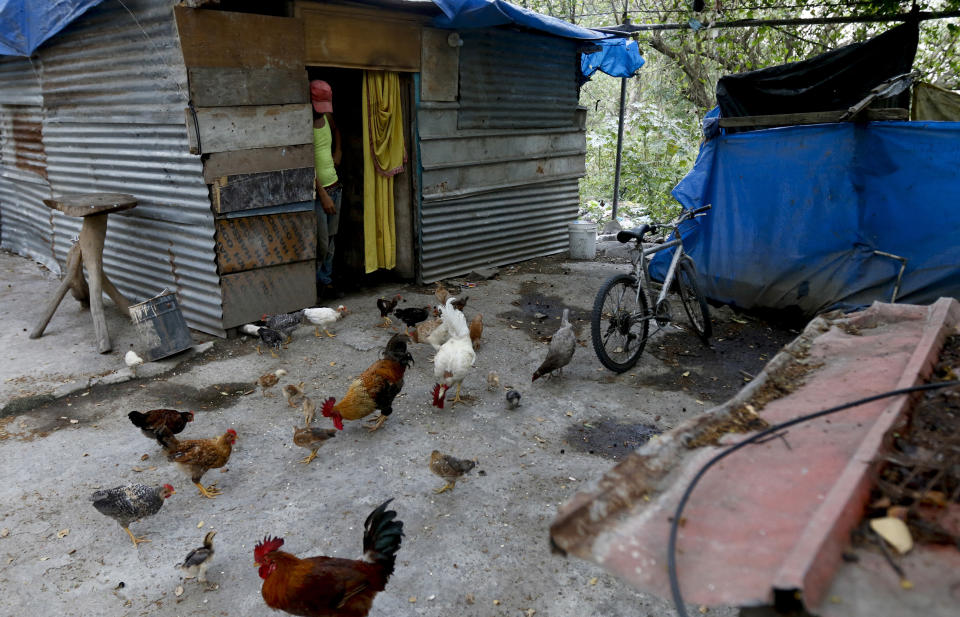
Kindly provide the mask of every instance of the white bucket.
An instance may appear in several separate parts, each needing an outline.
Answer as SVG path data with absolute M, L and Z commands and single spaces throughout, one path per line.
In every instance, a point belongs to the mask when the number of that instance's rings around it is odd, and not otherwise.
M 594 259 L 596 255 L 597 225 L 591 221 L 572 221 L 568 226 L 569 234 L 569 253 L 571 259 Z

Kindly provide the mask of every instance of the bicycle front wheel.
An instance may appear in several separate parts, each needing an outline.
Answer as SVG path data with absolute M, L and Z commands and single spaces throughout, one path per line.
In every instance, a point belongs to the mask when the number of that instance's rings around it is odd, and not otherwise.
M 618 373 L 626 372 L 637 363 L 647 340 L 649 325 L 646 296 L 642 289 L 638 293 L 638 280 L 632 275 L 621 274 L 612 277 L 606 281 L 597 293 L 592 313 L 591 326 L 592 341 L 597 357 L 606 368 Z
M 712 333 L 712 325 L 710 321 L 707 303 L 697 284 L 694 266 L 691 260 L 685 258 L 680 261 L 676 275 L 677 287 L 684 309 L 697 336 L 706 344 Z

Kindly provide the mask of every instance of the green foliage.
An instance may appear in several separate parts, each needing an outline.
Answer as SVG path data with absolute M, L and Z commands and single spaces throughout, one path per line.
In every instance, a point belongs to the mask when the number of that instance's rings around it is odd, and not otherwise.
M 863 41 L 896 25 L 892 23 L 860 23 L 729 28 L 717 28 L 647 31 L 636 36 L 647 63 L 628 86 L 619 215 L 632 219 L 645 215 L 657 219 L 668 218 L 679 208 L 669 192 L 693 165 L 700 141 L 700 122 L 704 113 L 715 104 L 715 83 L 720 76 L 801 60 L 852 42 Z M 739 4 L 724 0 L 706 3 L 708 10 L 694 14 L 691 0 L 513 0 L 525 7 L 588 27 L 618 25 L 626 8 L 633 23 L 683 23 L 693 16 L 703 24 L 749 18 L 760 19 L 894 14 L 909 11 L 911 3 L 904 0 L 851 0 L 845 4 L 836 0 L 757 0 Z M 579 187 L 585 216 L 608 219 L 613 193 L 620 81 L 598 73 L 581 91 L 580 103 L 588 108 L 587 172 Z M 914 67 L 922 72 L 922 80 L 950 89 L 960 89 L 960 19 L 922 21 L 920 43 Z M 924 0 L 918 4 L 921 11 L 942 12 L 960 9 L 960 0 Z

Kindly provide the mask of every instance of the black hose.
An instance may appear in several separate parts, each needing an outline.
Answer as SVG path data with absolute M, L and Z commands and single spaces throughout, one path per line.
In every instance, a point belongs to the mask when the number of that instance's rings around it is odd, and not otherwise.
M 671 522 L 668 546 L 667 565 L 672 597 L 679 617 L 688 617 L 678 579 L 676 560 L 676 542 L 682 514 L 688 500 L 699 481 L 713 465 L 735 451 L 764 437 L 782 430 L 791 426 L 881 399 L 916 392 L 960 385 L 960 381 L 950 381 L 924 384 L 890 391 L 857 400 L 824 410 L 800 416 L 765 429 L 722 451 L 705 463 L 693 478 L 681 497 Z

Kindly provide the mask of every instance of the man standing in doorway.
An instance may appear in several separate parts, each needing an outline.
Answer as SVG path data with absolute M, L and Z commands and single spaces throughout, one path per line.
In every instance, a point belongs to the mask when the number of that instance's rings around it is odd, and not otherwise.
M 335 237 L 338 230 L 342 193 L 342 187 L 335 169 L 341 159 L 341 137 L 334 122 L 332 103 L 332 89 L 326 81 L 313 79 L 310 83 L 310 94 L 314 112 L 313 117 L 313 130 L 315 169 L 315 181 L 317 196 L 314 206 L 317 220 L 317 285 L 318 299 L 338 298 L 343 296 L 342 292 L 334 288 L 332 279 L 335 244 Z

